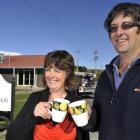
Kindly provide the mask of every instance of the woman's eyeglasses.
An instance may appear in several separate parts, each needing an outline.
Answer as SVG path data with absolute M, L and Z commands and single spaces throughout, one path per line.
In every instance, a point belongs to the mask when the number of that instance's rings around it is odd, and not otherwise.
M 133 27 L 140 27 L 140 24 L 128 22 L 123 22 L 123 24 L 122 22 L 120 26 L 121 28 L 121 29 L 125 30 L 129 29 Z M 115 33 L 118 29 L 119 25 L 113 25 L 109 27 L 108 30 L 109 33 Z

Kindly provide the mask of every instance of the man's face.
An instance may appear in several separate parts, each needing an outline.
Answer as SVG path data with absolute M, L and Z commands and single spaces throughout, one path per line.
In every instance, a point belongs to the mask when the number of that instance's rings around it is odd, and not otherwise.
M 123 15 L 119 15 L 113 19 L 111 23 L 111 29 L 112 29 L 110 33 L 110 38 L 115 49 L 120 55 L 125 55 L 130 56 L 134 54 L 139 50 L 140 53 L 140 31 L 139 33 L 138 28 L 139 27 L 135 26 L 135 24 L 133 20 L 130 16 L 124 17 Z

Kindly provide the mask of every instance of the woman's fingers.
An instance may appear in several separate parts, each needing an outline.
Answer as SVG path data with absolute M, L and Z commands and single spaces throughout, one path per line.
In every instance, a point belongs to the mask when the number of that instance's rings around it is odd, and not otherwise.
M 50 104 L 47 102 L 39 102 L 36 106 L 34 110 L 34 116 L 37 117 L 41 117 L 45 119 L 50 119 L 51 117 L 50 113 L 49 112 L 50 107 L 51 108 Z

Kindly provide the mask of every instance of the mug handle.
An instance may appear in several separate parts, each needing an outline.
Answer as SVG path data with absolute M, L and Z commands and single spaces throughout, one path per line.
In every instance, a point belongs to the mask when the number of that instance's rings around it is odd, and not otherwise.
M 49 109 L 48 108 L 48 112 L 52 115 L 52 111 Z M 52 107 L 53 103 L 53 102 L 49 102 L 49 103 Z

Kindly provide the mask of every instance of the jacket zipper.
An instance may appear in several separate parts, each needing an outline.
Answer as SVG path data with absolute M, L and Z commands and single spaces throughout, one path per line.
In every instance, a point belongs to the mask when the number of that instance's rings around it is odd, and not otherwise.
M 106 71 L 105 71 L 110 81 L 111 85 L 113 89 L 113 91 L 116 91 L 115 87 L 113 83 L 114 83 L 113 80 L 113 75 L 110 73 L 112 73 L 109 65 L 106 65 Z M 110 100 L 109 101 L 110 104 L 112 104 L 114 100 L 115 96 L 115 92 L 113 92 L 113 93 Z

